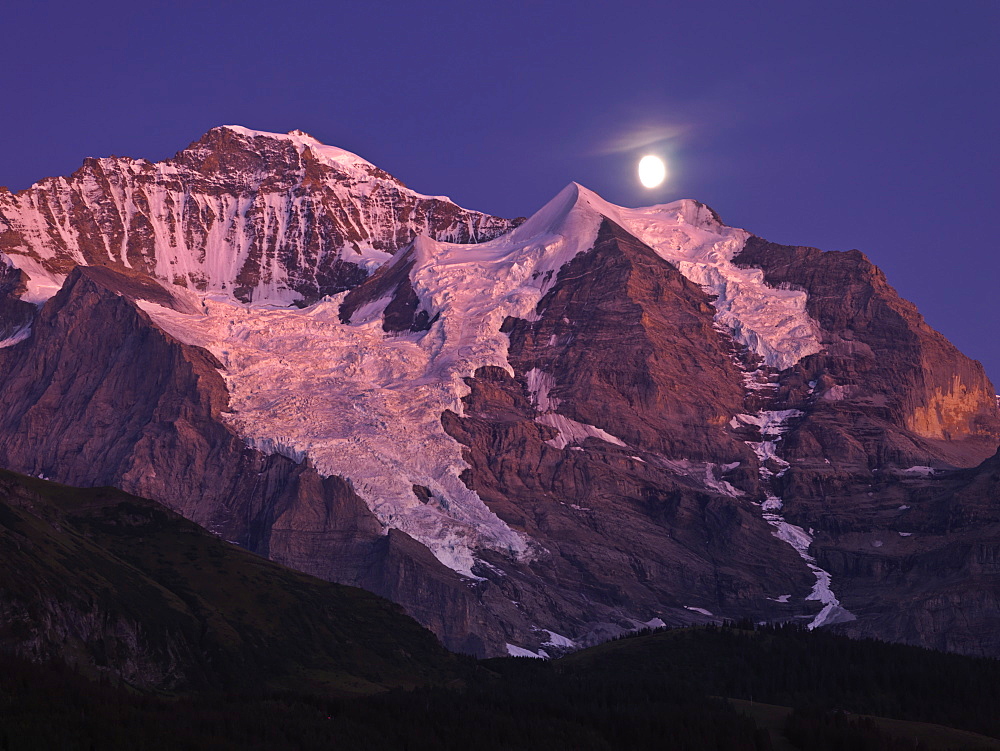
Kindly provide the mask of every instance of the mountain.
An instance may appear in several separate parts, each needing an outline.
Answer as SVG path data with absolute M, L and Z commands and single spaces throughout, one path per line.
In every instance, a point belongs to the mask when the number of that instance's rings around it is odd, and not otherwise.
M 173 158 L 158 163 L 119 157 L 89 159 L 70 177 L 49 178 L 15 194 L 0 188 L 0 252 L 16 258 L 18 267 L 28 271 L 32 281 L 24 299 L 40 301 L 57 289 L 74 266 L 83 264 L 133 270 L 207 294 L 219 293 L 247 302 L 289 303 L 315 299 L 347 288 L 365 278 L 368 270 L 421 234 L 458 243 L 487 239 L 508 231 L 516 223 L 458 207 L 446 197 L 422 195 L 406 188 L 403 183 L 356 155 L 321 143 L 300 130 L 285 135 L 256 132 L 235 125 L 214 128 Z
M 214 130 L 176 158 L 142 171 L 176 180 L 178 195 L 204 196 L 212 183 L 217 208 L 249 193 L 267 205 L 302 206 L 302 193 L 340 196 L 369 221 L 356 249 L 305 242 L 299 256 L 268 255 L 270 272 L 236 284 L 231 261 L 243 241 L 182 246 L 170 233 L 153 233 L 145 253 L 86 263 L 86 219 L 59 218 L 64 243 L 17 227 L 39 226 L 74 179 L 86 194 L 87 177 L 44 181 L 18 196 L 19 215 L 0 205 L 6 263 L 0 306 L 6 338 L 1 349 L 0 466 L 81 486 L 108 485 L 155 500 L 250 550 L 323 579 L 360 586 L 396 601 L 453 649 L 479 654 L 557 654 L 644 626 L 742 618 L 787 620 L 977 654 L 997 654 L 998 607 L 996 493 L 980 489 L 974 516 L 957 517 L 962 485 L 1000 444 L 1000 413 L 985 371 L 930 328 L 863 255 L 775 245 L 725 223 L 696 200 L 626 210 L 573 183 L 522 224 L 476 214 L 483 230 L 448 241 L 454 222 L 436 233 L 376 211 L 383 189 L 424 206 L 389 176 L 306 138 L 223 128 Z M 301 268 L 320 269 L 332 246 L 359 272 L 336 283 L 302 282 Z M 148 259 L 173 258 L 206 270 L 206 282 L 178 284 Z M 307 179 L 313 160 L 327 165 L 321 189 Z M 249 224 L 226 220 L 228 237 L 243 238 Z
M 0 641 L 3 652 L 43 662 L 62 661 L 85 674 L 148 691 L 239 690 L 246 687 L 326 691 L 346 695 L 454 679 L 467 669 L 429 633 L 391 604 L 364 591 L 324 582 L 287 569 L 224 542 L 158 504 L 109 488 L 77 489 L 0 470 L 0 594 L 2 598 Z

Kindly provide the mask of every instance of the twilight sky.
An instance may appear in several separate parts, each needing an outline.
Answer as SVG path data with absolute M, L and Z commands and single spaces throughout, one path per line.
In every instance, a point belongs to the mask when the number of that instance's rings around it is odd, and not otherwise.
M 534 2 L 206 2 L 40 2 L 6 6 L 0 91 L 0 184 L 18 190 L 45 176 L 71 173 L 86 156 L 125 155 L 162 160 L 219 124 L 285 132 L 296 127 L 363 156 L 423 193 L 448 195 L 464 206 L 507 216 L 529 215 L 573 179 L 618 204 L 637 206 L 689 197 L 707 202 L 728 222 L 774 241 L 838 250 L 859 248 L 885 270 L 891 283 L 967 354 L 982 361 L 1000 388 L 999 247 L 989 228 L 999 215 L 1000 1 L 990 0 L 837 2 Z M 635 178 L 635 163 L 646 152 L 665 157 L 672 176 L 660 189 L 643 190 Z

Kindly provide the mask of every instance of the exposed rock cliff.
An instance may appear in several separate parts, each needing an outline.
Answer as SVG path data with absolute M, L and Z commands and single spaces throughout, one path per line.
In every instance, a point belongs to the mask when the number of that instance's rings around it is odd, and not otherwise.
M 1000 617 L 1000 571 L 991 562 L 996 543 L 996 486 L 977 497 L 977 522 L 964 515 L 963 478 L 988 475 L 991 459 L 972 475 L 953 469 L 975 465 L 995 452 L 1000 432 L 994 389 L 979 363 L 966 357 L 925 322 L 912 304 L 900 298 L 879 270 L 861 252 L 824 252 L 811 248 L 781 246 L 752 237 L 733 262 L 762 269 L 767 282 L 806 291 L 808 311 L 821 326 L 823 349 L 777 375 L 773 406 L 796 413 L 782 439 L 782 456 L 789 466 L 774 482 L 786 518 L 816 534 L 811 548 L 820 565 L 831 574 L 843 604 L 858 620 L 839 627 L 850 632 L 974 654 L 999 654 L 1000 648 L 993 637 Z
M 996 627 L 1000 605 L 1000 454 L 972 469 L 931 473 L 927 469 L 879 472 L 867 492 L 852 499 L 853 519 L 841 512 L 816 543 L 818 557 L 842 584 L 845 603 L 859 619 L 842 627 L 848 633 L 991 657 L 1000 654 L 1000 630 Z
M 808 294 L 806 309 L 823 329 L 823 351 L 800 360 L 793 374 L 787 376 L 789 403 L 811 403 L 805 420 L 787 440 L 788 456 L 796 458 L 818 453 L 839 463 L 858 462 L 873 467 L 892 462 L 904 467 L 936 460 L 968 467 L 991 455 L 1000 441 L 1000 429 L 994 389 L 980 364 L 964 356 L 943 336 L 928 326 L 912 304 L 900 298 L 881 272 L 861 252 L 824 252 L 811 248 L 780 246 L 751 236 L 734 263 L 763 269 L 766 283 L 803 290 Z
M 215 128 L 172 158 L 158 163 L 121 157 L 90 158 L 70 177 L 48 178 L 17 194 L 0 190 L 0 249 L 33 279 L 32 295 L 39 300 L 78 263 L 139 271 L 198 291 L 228 295 L 243 301 L 289 302 L 314 299 L 349 288 L 364 279 L 369 269 L 421 234 L 458 243 L 483 241 L 510 230 L 515 222 L 460 208 L 445 197 L 424 196 L 406 188 L 399 180 L 352 153 L 323 144 L 299 130 L 283 135 L 227 126 Z

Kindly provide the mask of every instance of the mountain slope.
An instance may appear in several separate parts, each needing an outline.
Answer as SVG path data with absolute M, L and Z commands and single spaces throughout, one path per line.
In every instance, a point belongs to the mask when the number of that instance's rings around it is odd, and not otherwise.
M 62 659 L 89 674 L 114 676 L 137 688 L 167 690 L 246 687 L 306 687 L 351 693 L 449 678 L 464 669 L 424 630 L 392 604 L 359 590 L 327 583 L 286 569 L 224 542 L 155 503 L 108 488 L 78 489 L 0 471 L 0 601 L 0 644 L 4 650 L 37 660 Z

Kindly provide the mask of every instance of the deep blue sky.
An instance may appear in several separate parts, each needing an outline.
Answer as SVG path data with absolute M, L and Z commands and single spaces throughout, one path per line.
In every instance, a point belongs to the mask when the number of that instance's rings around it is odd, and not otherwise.
M 70 173 L 86 156 L 121 155 L 161 159 L 182 148 L 212 126 L 232 123 L 275 132 L 300 128 L 325 141 L 357 152 L 423 193 L 447 194 L 464 206 L 509 216 L 530 214 L 573 179 L 617 203 L 637 206 L 691 196 L 712 205 L 726 221 L 772 240 L 837 250 L 859 248 L 885 269 L 891 283 L 966 353 L 983 361 L 1000 387 L 1000 315 L 997 311 L 1000 248 L 992 228 L 998 216 L 998 94 L 1000 3 L 995 0 L 869 2 L 505 2 L 95 2 L 9 3 L 4 10 L 0 103 L 0 183 L 18 190 L 45 176 Z M 673 177 L 661 190 L 645 191 L 634 180 L 634 163 L 646 151 L 668 157 Z

